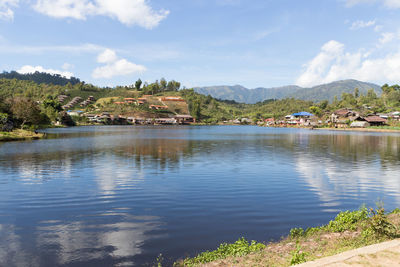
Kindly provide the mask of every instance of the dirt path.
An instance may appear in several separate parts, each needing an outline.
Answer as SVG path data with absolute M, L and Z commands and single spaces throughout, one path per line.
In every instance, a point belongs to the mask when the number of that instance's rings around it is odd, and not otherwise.
M 348 266 L 357 267 L 355 266 L 360 266 L 364 267 L 369 266 L 373 267 L 378 266 L 384 267 L 388 266 L 389 267 L 400 266 L 400 239 L 390 241 L 365 247 L 349 251 L 336 255 L 301 264 L 295 266 L 300 267 L 312 267 L 327 266 L 331 267 Z

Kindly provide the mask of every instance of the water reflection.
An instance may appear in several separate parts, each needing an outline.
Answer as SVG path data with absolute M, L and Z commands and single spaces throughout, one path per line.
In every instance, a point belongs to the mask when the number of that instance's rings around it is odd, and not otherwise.
M 388 209 L 400 205 L 400 182 L 398 175 L 400 168 L 400 135 L 390 134 L 348 133 L 285 129 L 270 129 L 254 127 L 84 127 L 65 129 L 51 129 L 50 139 L 27 142 L 4 143 L 0 145 L 0 266 L 126 266 L 151 264 L 160 252 L 168 259 L 167 264 L 182 256 L 213 248 L 223 241 L 233 241 L 243 235 L 251 239 L 267 240 L 287 233 L 288 229 L 298 226 L 305 227 L 327 222 L 338 210 L 356 208 L 362 203 L 370 204 L 382 197 Z
M 134 256 L 142 253 L 141 247 L 148 238 L 147 233 L 156 230 L 160 225 L 159 218 L 147 216 L 137 217 L 126 214 L 106 214 L 103 216 L 122 216 L 124 218 L 115 223 L 103 224 L 95 220 L 89 224 L 85 221 L 72 222 L 68 224 L 57 222 L 39 222 L 40 226 L 37 229 L 37 243 L 39 247 L 46 251 L 45 253 L 52 257 L 55 265 L 63 265 L 70 262 L 85 262 L 97 260 L 108 261 L 113 260 L 117 266 L 121 266 L 126 265 L 131 266 L 135 265 Z

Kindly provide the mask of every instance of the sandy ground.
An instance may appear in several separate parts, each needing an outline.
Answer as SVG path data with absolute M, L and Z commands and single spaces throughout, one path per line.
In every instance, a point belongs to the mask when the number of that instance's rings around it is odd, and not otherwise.
M 367 267 L 379 267 L 389 267 L 400 266 L 400 239 L 390 241 L 365 247 L 349 251 L 336 255 L 329 257 L 319 259 L 311 262 L 308 262 L 295 266 L 300 267 L 315 267 L 324 266 L 333 267 L 350 266 L 354 267 L 358 266 Z

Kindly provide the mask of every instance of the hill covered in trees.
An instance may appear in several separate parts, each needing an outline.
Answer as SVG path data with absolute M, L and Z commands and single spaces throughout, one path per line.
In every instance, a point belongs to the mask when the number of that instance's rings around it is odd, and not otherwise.
M 19 73 L 15 71 L 10 71 L 12 72 L 6 72 L 0 73 L 0 79 L 15 79 L 22 80 L 31 81 L 35 82 L 39 84 L 44 83 L 46 84 L 61 85 L 63 86 L 68 84 L 69 83 L 73 85 L 74 85 L 81 82 L 80 79 L 74 77 L 68 78 L 62 76 L 58 74 L 51 74 L 47 73 L 39 72 L 24 74 Z
M 52 123 L 62 120 L 64 111 L 75 110 L 84 113 L 100 114 L 106 112 L 115 116 L 124 115 L 154 118 L 158 117 L 163 118 L 180 114 L 191 114 L 198 122 L 215 123 L 243 118 L 250 118 L 253 122 L 269 118 L 282 119 L 286 115 L 301 111 L 310 111 L 322 119 L 328 116 L 333 111 L 340 108 L 350 108 L 365 113 L 388 112 L 400 110 L 400 86 L 396 85 L 383 85 L 380 96 L 372 87 L 366 91 L 359 88 L 360 84 L 356 81 L 351 85 L 355 87 L 351 92 L 343 92 L 330 102 L 327 100 L 315 101 L 292 98 L 270 99 L 253 104 L 238 103 L 232 100 L 222 100 L 196 92 L 194 89 L 180 89 L 181 84 L 176 81 L 167 81 L 163 78 L 152 83 L 143 83 L 140 79 L 129 86 L 118 86 L 114 88 L 103 88 L 81 82 L 75 84 L 57 85 L 49 83 L 40 83 L 28 80 L 10 79 L 0 79 L 0 124 L 11 120 L 17 125 L 34 126 L 40 124 Z M 170 105 L 161 99 L 168 97 L 178 97 L 184 100 L 181 105 Z M 76 98 L 82 99 L 73 105 L 63 109 L 63 105 Z M 94 100 L 88 104 L 82 105 L 81 101 L 89 98 Z M 328 85 L 324 85 L 320 90 L 329 90 Z M 138 105 L 140 98 L 148 99 Z M 127 99 L 133 99 L 130 105 Z M 289 91 L 294 88 L 285 88 Z
M 263 87 L 252 89 L 248 89 L 240 85 L 228 86 L 195 87 L 194 90 L 199 93 L 213 96 L 213 97 L 225 100 L 233 100 L 242 103 L 252 104 L 269 99 L 275 99 L 294 98 L 309 101 L 320 101 L 327 100 L 331 102 L 334 100 L 335 96 L 339 97 L 344 93 L 352 93 L 356 87 L 358 88 L 360 93 L 366 94 L 369 89 L 373 89 L 378 96 L 382 93 L 380 86 L 370 83 L 363 82 L 355 80 L 344 80 L 316 86 L 309 88 L 304 88 L 294 85 L 271 88 L 263 88 Z

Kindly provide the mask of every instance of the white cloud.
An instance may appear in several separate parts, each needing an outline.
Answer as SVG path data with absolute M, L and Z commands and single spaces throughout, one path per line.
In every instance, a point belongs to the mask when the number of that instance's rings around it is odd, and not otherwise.
M 384 0 L 384 3 L 386 7 L 391 8 L 400 8 L 400 1 L 398 0 Z
M 395 34 L 390 32 L 384 32 L 386 33 L 382 33 L 380 40 L 379 38 L 379 43 L 382 45 L 390 42 L 395 38 Z
M 59 74 L 67 78 L 74 76 L 73 73 L 67 71 L 63 71 L 51 69 L 46 69 L 41 66 L 36 66 L 26 65 L 17 70 L 18 73 L 25 74 L 39 72 L 43 72 L 53 74 Z
M 116 51 L 114 51 L 110 49 L 106 49 L 106 50 L 98 55 L 97 62 L 102 63 L 111 63 L 116 61 L 117 60 L 117 56 L 115 52 Z
M 97 79 L 102 78 L 108 79 L 117 76 L 122 76 L 131 74 L 136 73 L 142 73 L 147 70 L 144 66 L 135 64 L 125 59 L 119 59 L 114 51 L 110 49 L 107 49 L 98 55 L 97 60 L 100 63 L 105 63 L 106 65 L 97 68 L 92 72 L 92 77 Z
M 353 22 L 350 28 L 351 30 L 355 30 L 368 27 L 374 26 L 376 23 L 376 21 L 375 20 L 367 21 L 358 20 L 358 21 Z
M 156 27 L 160 22 L 168 16 L 169 11 L 165 10 L 154 11 L 149 5 L 148 0 L 38 0 L 34 6 L 36 11 L 49 16 L 57 18 L 71 18 L 80 20 L 84 20 L 89 16 L 102 15 L 117 19 L 122 23 L 126 25 L 137 25 L 149 29 Z
M 71 64 L 66 62 L 66 63 L 63 64 L 62 67 L 63 70 L 68 70 L 74 68 L 74 65 Z
M 305 65 L 305 70 L 299 77 L 296 82 L 299 86 L 311 86 L 323 83 L 327 83 L 338 80 L 345 79 L 356 79 L 364 81 L 385 82 L 399 82 L 400 78 L 400 49 L 396 52 L 387 54 L 382 57 L 373 58 L 371 53 L 363 53 L 360 51 L 353 53 L 345 52 L 345 46 L 337 41 L 330 41 L 321 48 L 320 53 L 313 59 Z
M 381 25 L 377 25 L 374 27 L 374 31 L 376 32 L 380 32 L 382 30 L 383 26 Z
M 3 20 L 12 21 L 14 17 L 14 13 L 12 9 L 14 7 L 18 6 L 19 0 L 0 0 L 0 19 Z
M 0 46 L 0 53 L 13 53 L 22 54 L 20 53 L 29 54 L 41 54 L 51 52 L 73 53 L 77 54 L 84 53 L 99 53 L 97 52 L 102 51 L 106 48 L 100 45 L 90 44 L 82 44 L 78 45 L 65 45 L 33 46 L 9 45 L 4 45 Z
M 360 4 L 368 4 L 377 3 L 381 4 L 387 8 L 391 9 L 395 9 L 400 8 L 400 0 L 344 0 L 346 1 L 346 5 L 347 7 L 351 7 Z

